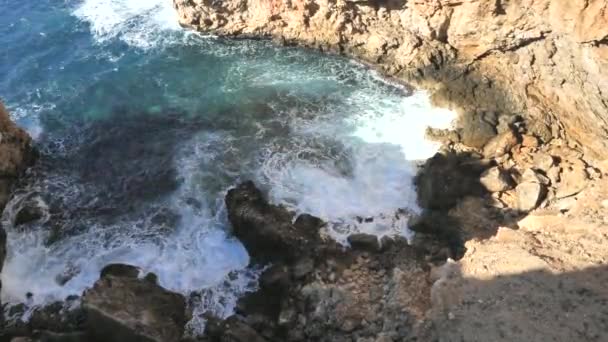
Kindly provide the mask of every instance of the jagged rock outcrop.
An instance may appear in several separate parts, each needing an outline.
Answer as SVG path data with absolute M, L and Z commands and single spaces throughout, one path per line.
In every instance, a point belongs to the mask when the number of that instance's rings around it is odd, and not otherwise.
M 264 341 L 403 341 L 414 338 L 422 331 L 424 314 L 428 308 L 430 284 L 417 250 L 403 239 L 385 240 L 380 244 L 375 236 L 360 234 L 351 237 L 352 248 L 347 250 L 331 239 L 323 237 L 323 221 L 310 215 L 302 214 L 292 223 L 292 215 L 282 207 L 269 204 L 252 182 L 245 182 L 230 190 L 226 197 L 227 210 L 236 235 L 255 259 L 273 263 L 261 274 L 259 291 L 249 294 L 239 301 L 236 315 L 222 321 L 211 318 L 207 326 L 206 335 L 213 341 L 237 341 L 241 342 Z M 272 253 L 266 250 L 273 247 Z
M 17 178 L 27 167 L 31 165 L 35 158 L 35 154 L 32 145 L 32 141 L 27 133 L 12 122 L 9 115 L 1 101 L 0 103 L 0 210 L 2 210 L 8 201 L 12 186 Z
M 529 128 L 532 134 L 545 143 L 554 137 L 567 137 L 571 143 L 581 146 L 587 155 L 604 159 L 608 157 L 608 40 L 608 0 L 524 0 L 520 1 L 496 0 L 336 0 L 174 0 L 181 24 L 202 31 L 237 37 L 270 37 L 287 44 L 293 43 L 348 55 L 376 65 L 386 74 L 404 79 L 418 86 L 432 91 L 435 102 L 440 105 L 453 107 L 461 112 L 461 125 L 465 127 L 489 125 L 497 126 L 501 120 L 518 115 L 533 119 Z M 474 143 L 482 146 L 492 136 L 486 133 L 486 138 L 475 137 Z
M 35 159 L 35 155 L 31 139 L 27 133 L 12 122 L 2 102 L 0 102 L 0 211 L 1 213 L 9 199 L 13 185 L 17 178 Z M 1 273 L 6 255 L 6 234 L 1 226 L 0 228 L 0 273 Z M 0 325 L 2 322 L 2 310 L 0 310 Z M 0 290 L 2 285 L 0 281 Z
M 149 274 L 143 279 L 138 278 L 139 269 L 129 265 L 113 264 L 107 266 L 102 270 L 100 279 L 88 290 L 83 294 L 82 305 L 87 317 L 87 331 L 91 338 L 101 341 L 117 341 L 176 342 L 181 340 L 185 325 L 192 315 L 186 305 L 186 300 L 182 295 L 168 291 L 157 284 L 155 275 Z

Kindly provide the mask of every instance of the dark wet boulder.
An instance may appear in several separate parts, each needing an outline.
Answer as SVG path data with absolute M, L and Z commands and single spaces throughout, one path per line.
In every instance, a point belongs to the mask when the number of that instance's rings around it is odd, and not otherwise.
M 78 296 L 70 296 L 63 301 L 57 301 L 45 306 L 29 307 L 24 304 L 19 304 L 5 307 L 6 313 L 6 321 L 0 325 L 0 341 L 10 341 L 16 338 L 28 338 L 34 341 L 63 341 L 67 342 L 74 341 L 91 341 L 85 335 L 84 325 L 86 316 L 84 312 L 78 304 Z M 28 293 L 28 298 L 35 297 L 35 294 Z M 22 319 L 29 316 L 27 320 Z
M 282 260 L 290 262 L 312 253 L 319 244 L 319 230 L 322 221 L 312 216 L 301 217 L 293 225 L 292 220 L 293 215 L 282 207 L 269 204 L 264 197 L 261 191 L 257 189 L 253 182 L 247 181 L 228 191 L 225 199 L 229 218 L 235 234 L 245 246 L 252 258 L 258 261 L 277 261 Z
M 29 223 L 41 219 L 44 215 L 40 208 L 36 206 L 26 206 L 18 211 L 15 217 L 15 221 L 14 223 L 16 227 L 20 225 Z
M 354 234 L 350 235 L 347 239 L 352 249 L 361 250 L 372 252 L 376 252 L 380 250 L 380 244 L 377 236 L 363 233 Z
M 502 156 L 510 152 L 510 150 L 518 144 L 519 140 L 518 136 L 511 130 L 506 130 L 508 131 L 503 132 L 489 140 L 485 145 L 483 149 L 483 153 L 486 158 L 497 158 Z
M 184 326 L 191 317 L 191 313 L 187 310 L 185 298 L 179 294 L 168 291 L 152 281 L 138 278 L 139 269 L 128 265 L 113 265 L 104 269 L 102 277 L 95 283 L 93 287 L 85 292 L 82 299 L 83 308 L 87 315 L 87 330 L 93 339 L 101 341 L 146 341 L 163 342 L 180 341 L 184 332 Z
M 301 230 L 305 232 L 311 232 L 317 234 L 320 228 L 325 225 L 325 222 L 319 218 L 308 214 L 301 214 L 295 219 L 294 225 L 296 229 Z
M 224 342 L 265 342 L 268 340 L 263 337 L 254 329 L 246 323 L 240 320 L 236 316 L 232 316 L 223 321 L 221 321 L 215 318 L 209 317 L 206 329 L 206 333 L 210 336 L 213 341 Z
M 32 313 L 28 325 L 28 329 L 32 331 L 42 331 L 53 332 L 57 334 L 82 333 L 84 330 L 84 326 L 86 319 L 86 314 L 79 306 L 75 305 L 78 298 L 70 298 L 65 301 L 57 301 L 46 306 L 35 309 Z
M 480 176 L 482 172 L 490 166 L 487 161 L 476 158 L 473 155 L 449 153 L 445 154 L 438 153 L 433 157 L 426 161 L 416 178 L 417 191 L 419 203 L 423 208 L 444 210 L 453 207 L 459 199 L 471 195 L 481 195 L 486 192 L 480 182 Z
M 16 227 L 19 226 L 37 221 L 41 221 L 49 215 L 49 209 L 46 203 L 38 193 L 32 192 L 33 193 L 20 194 L 16 194 L 6 210 L 12 225 Z
M 140 269 L 136 267 L 130 265 L 122 264 L 108 264 L 101 270 L 100 274 L 100 278 L 103 278 L 107 276 L 115 276 L 120 277 L 137 278 L 140 273 Z

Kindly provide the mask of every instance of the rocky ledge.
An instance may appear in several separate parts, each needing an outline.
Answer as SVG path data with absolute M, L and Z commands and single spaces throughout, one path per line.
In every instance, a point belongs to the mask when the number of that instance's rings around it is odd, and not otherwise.
M 352 235 L 348 238 L 352 248 L 346 249 L 324 234 L 325 223 L 321 219 L 305 214 L 295 217 L 282 207 L 269 204 L 252 182 L 246 182 L 229 191 L 225 200 L 235 234 L 241 240 L 256 263 L 270 264 L 260 278 L 260 290 L 240 299 L 236 315 L 224 321 L 211 319 L 206 336 L 213 341 L 330 341 L 375 340 L 382 337 L 386 341 L 411 339 L 420 335 L 424 327 L 424 316 L 430 300 L 430 285 L 422 255 L 404 239 L 385 239 L 378 241 L 377 237 L 363 234 Z M 273 243 L 275 253 L 268 254 L 268 241 Z
M 602 340 L 607 338 L 605 318 L 608 313 L 608 294 L 603 289 L 603 283 L 608 280 L 606 266 L 608 255 L 603 249 L 608 231 L 608 185 L 600 179 L 608 174 L 597 174 L 586 182 L 588 187 L 565 199 L 555 194 L 567 188 L 566 184 L 543 182 L 543 172 L 531 165 L 527 176 L 517 177 L 514 171 L 504 171 L 505 163 L 489 162 L 472 153 L 446 154 L 437 155 L 426 163 L 418 178 L 421 201 L 428 206 L 424 215 L 412 219 L 411 227 L 419 232 L 412 242 L 399 238 L 378 240 L 375 236 L 360 234 L 349 236 L 350 248 L 343 248 L 325 234 L 325 224 L 321 219 L 305 214 L 296 217 L 280 206 L 269 204 L 252 182 L 246 182 L 227 192 L 226 203 L 234 233 L 245 245 L 255 264 L 270 265 L 260 277 L 260 289 L 240 299 L 235 315 L 223 320 L 209 317 L 204 341 L 355 341 L 359 342 L 416 341 L 543 341 Z M 531 195 L 518 193 L 523 184 L 542 184 L 541 197 L 525 201 Z M 572 163 L 554 161 L 551 166 L 570 170 Z M 514 159 L 527 155 L 510 150 Z M 515 199 L 513 206 L 502 196 Z M 434 191 L 428 187 L 439 187 L 443 192 Z M 553 152 L 535 151 L 540 154 Z

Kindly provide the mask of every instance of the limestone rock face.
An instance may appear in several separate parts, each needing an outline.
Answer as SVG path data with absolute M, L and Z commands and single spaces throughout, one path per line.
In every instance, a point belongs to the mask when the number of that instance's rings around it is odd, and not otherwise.
M 510 1 L 480 0 L 379 1 L 325 0 L 173 0 L 181 24 L 196 30 L 229 36 L 250 37 L 271 37 L 282 43 L 293 43 L 352 56 L 377 65 L 384 73 L 404 79 L 418 86 L 432 91 L 437 104 L 450 106 L 476 117 L 481 113 L 496 112 L 499 116 L 523 115 L 535 124 L 529 131 L 543 142 L 564 135 L 578 142 L 587 149 L 586 154 L 604 158 L 608 157 L 608 90 L 608 0 L 532 0 Z

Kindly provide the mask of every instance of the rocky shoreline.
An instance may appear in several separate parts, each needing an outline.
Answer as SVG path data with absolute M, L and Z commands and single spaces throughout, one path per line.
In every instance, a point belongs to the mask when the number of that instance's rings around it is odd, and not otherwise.
M 524 124 L 513 123 L 481 153 L 459 143 L 446 143 L 444 150 L 423 164 L 417 179 L 419 201 L 425 209 L 422 215 L 411 219 L 409 226 L 418 233 L 411 243 L 403 239 L 382 239 L 362 234 L 350 236 L 348 250 L 324 234 L 325 222 L 305 213 L 296 218 L 283 207 L 270 204 L 252 182 L 242 183 L 228 192 L 225 201 L 234 235 L 241 240 L 252 258 L 252 265 L 267 267 L 260 278 L 259 290 L 240 299 L 235 314 L 224 320 L 208 316 L 205 336 L 184 337 L 186 323 L 192 314 L 186 304 L 188 299 L 159 287 L 155 276 L 128 265 L 109 265 L 101 272 L 99 280 L 80 298 L 75 297 L 34 311 L 27 323 L 7 320 L 3 328 L 3 339 L 17 341 L 412 341 L 542 340 L 553 337 L 557 340 L 601 340 L 606 337 L 605 318 L 608 313 L 608 295 L 602 287 L 606 280 L 608 255 L 603 248 L 607 233 L 608 187 L 605 181 L 606 171 L 584 165 L 581 152 L 561 145 L 559 140 L 542 145 L 526 132 Z M 585 172 L 584 187 L 570 181 L 570 174 Z M 453 136 L 454 132 L 434 132 L 434 137 Z M 66 310 L 66 303 L 73 303 L 72 310 Z M 559 178 L 551 177 L 557 167 Z M 25 307 L 13 307 L 16 314 Z M 491 158 L 485 158 L 482 153 L 491 153 Z
M 413 341 L 602 341 L 608 339 L 608 293 L 604 286 L 608 279 L 608 253 L 604 247 L 608 239 L 608 138 L 608 103 L 602 89 L 608 87 L 608 14 L 606 1 L 525 1 L 517 4 L 503 1 L 348 1 L 174 0 L 182 25 L 202 31 L 242 38 L 269 37 L 282 44 L 296 44 L 351 56 L 377 66 L 383 73 L 431 91 L 435 103 L 459 111 L 459 122 L 455 130 L 427 130 L 427 137 L 442 142 L 442 151 L 421 166 L 416 182 L 422 215 L 410 219 L 410 228 L 417 233 L 412 242 L 401 238 L 379 240 L 374 236 L 359 234 L 350 236 L 348 250 L 325 235 L 323 220 L 306 214 L 296 217 L 281 206 L 270 204 L 253 182 L 244 182 L 228 192 L 225 201 L 233 232 L 250 254 L 253 265 L 266 267 L 260 279 L 259 290 L 240 299 L 235 315 L 225 320 L 209 316 L 204 337 L 184 337 L 185 325 L 192 314 L 187 307 L 188 299 L 160 287 L 155 276 L 128 265 L 107 265 L 97 282 L 80 298 L 65 299 L 75 307 L 67 312 L 63 302 L 34 311 L 28 323 L 2 320 L 1 341 L 347 341 L 368 342 Z M 2 161 L 6 190 L 35 157 L 29 137 L 11 123 L 2 107 L 0 121 Z M 0 234 L 0 265 L 5 254 Z
M 574 142 L 590 157 L 605 158 L 608 154 L 608 143 L 605 138 L 608 127 L 608 107 L 604 89 L 608 88 L 608 14 L 606 1 L 536 1 L 510 2 L 490 0 L 474 1 L 439 0 L 419 1 L 296 0 L 292 1 L 258 0 L 209 1 L 205 0 L 174 0 L 180 23 L 186 27 L 223 36 L 249 38 L 271 38 L 281 44 L 294 44 L 350 56 L 376 66 L 386 75 L 401 79 L 417 87 L 431 91 L 435 104 L 459 110 L 463 126 L 488 124 L 488 115 L 509 120 L 511 116 L 524 115 L 532 124 L 528 128 L 545 142 L 553 136 L 567 137 L 569 141 Z M 483 140 L 472 141 L 463 135 L 464 143 L 477 147 L 484 144 Z
M 323 334 L 329 340 L 375 341 L 430 340 L 453 341 L 541 341 L 606 340 L 607 294 L 601 287 L 607 273 L 608 254 L 600 248 L 608 239 L 608 190 L 606 186 L 608 146 L 608 101 L 603 89 L 608 87 L 608 4 L 604 1 L 451 1 L 385 1 L 321 0 L 287 1 L 233 0 L 227 1 L 173 0 L 181 24 L 194 30 L 232 37 L 272 39 L 279 44 L 298 45 L 349 56 L 377 67 L 382 73 L 431 92 L 434 104 L 456 110 L 460 116 L 455 130 L 428 130 L 427 136 L 443 143 L 443 150 L 424 164 L 417 178 L 418 199 L 425 212 L 409 224 L 418 233 L 411 247 L 400 246 L 399 250 L 415 249 L 421 273 L 412 272 L 398 284 L 420 295 L 419 306 L 402 301 L 403 312 L 418 312 L 416 325 L 394 313 L 367 313 L 366 323 L 380 317 L 386 322 L 402 322 L 400 329 L 375 331 L 354 324 L 350 334 L 338 334 L 341 327 L 327 323 Z M 276 340 L 320 340 L 320 336 L 308 335 L 292 323 L 288 331 L 296 334 Z M 302 328 L 309 322 L 305 310 L 300 310 Z M 342 318 L 339 306 L 334 307 L 334 317 Z M 382 254 L 370 254 L 372 260 L 380 260 Z M 394 264 L 384 271 L 394 276 Z M 346 282 L 356 289 L 358 283 L 351 279 Z M 259 335 L 274 341 L 276 335 L 263 335 Z M 375 293 L 363 291 L 357 298 Z
M 0 211 L 4 209 L 10 198 L 12 189 L 18 178 L 34 161 L 36 157 L 36 153 L 32 145 L 31 139 L 27 133 L 12 122 L 2 102 L 0 102 Z M 2 227 L 0 227 L 0 273 L 1 273 L 6 255 L 6 235 Z M 3 310 L 0 310 L 0 327 L 3 322 Z M 0 290 L 2 285 L 0 280 Z M 0 300 L 0 306 L 3 304 Z

